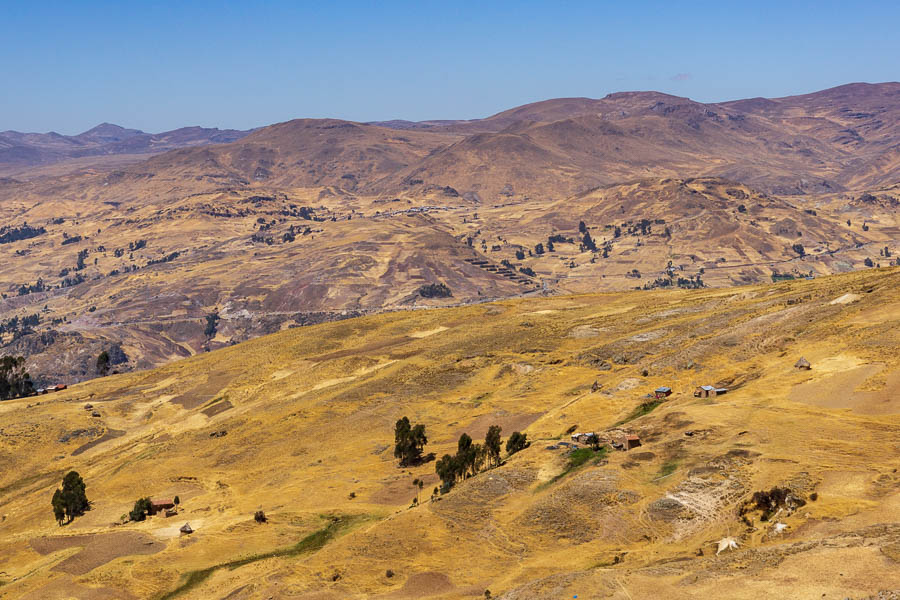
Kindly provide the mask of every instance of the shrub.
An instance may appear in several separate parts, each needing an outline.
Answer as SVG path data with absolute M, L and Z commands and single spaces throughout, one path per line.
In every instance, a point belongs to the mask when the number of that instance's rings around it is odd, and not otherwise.
M 136 501 L 132 510 L 129 514 L 130 519 L 137 522 L 146 520 L 146 516 L 150 509 L 151 503 L 149 496 L 144 498 L 140 498 Z

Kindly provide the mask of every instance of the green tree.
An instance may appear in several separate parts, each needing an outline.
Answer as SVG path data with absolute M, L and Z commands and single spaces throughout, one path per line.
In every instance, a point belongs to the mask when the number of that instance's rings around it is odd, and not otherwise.
M 133 521 L 144 521 L 151 505 L 151 501 L 149 497 L 140 498 L 136 501 L 132 510 L 129 514 L 130 519 Z
M 582 244 L 585 249 L 593 252 L 597 250 L 596 244 L 591 236 L 589 232 L 585 231 L 582 241 Z
M 499 465 L 501 448 L 501 434 L 502 428 L 498 425 L 491 425 L 489 428 L 485 438 L 484 446 L 487 453 L 489 467 Z
M 395 441 L 394 456 L 400 460 L 400 465 L 405 466 L 419 462 L 425 445 L 427 444 L 427 438 L 424 425 L 420 424 L 413 426 L 409 421 L 408 417 L 404 416 L 395 423 Z
M 507 441 L 506 446 L 506 450 L 507 454 L 511 455 L 528 447 L 529 443 L 527 440 L 527 434 L 519 432 L 514 432 Z
M 96 363 L 97 371 L 102 377 L 108 374 L 110 363 L 110 356 L 108 352 L 104 350 L 99 355 Z
M 63 521 L 70 522 L 77 516 L 81 515 L 89 508 L 90 504 L 86 494 L 86 486 L 81 476 L 76 471 L 71 471 L 63 477 L 61 489 L 56 490 L 51 501 L 54 516 L 60 525 Z

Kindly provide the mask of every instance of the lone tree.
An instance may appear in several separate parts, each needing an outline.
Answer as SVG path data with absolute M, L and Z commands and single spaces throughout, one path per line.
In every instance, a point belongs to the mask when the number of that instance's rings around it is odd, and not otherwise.
M 101 376 L 107 375 L 109 370 L 110 364 L 110 356 L 108 352 L 104 350 L 98 357 L 96 365 L 97 371 Z
M 580 221 L 578 227 L 579 232 L 583 234 L 587 233 L 587 228 L 584 222 L 585 221 Z
M 500 464 L 501 441 L 501 434 L 502 428 L 498 425 L 491 425 L 489 428 L 485 438 L 484 446 L 486 450 L 488 461 L 488 466 L 496 466 Z
M 530 445 L 527 439 L 527 434 L 519 432 L 514 432 L 507 441 L 506 446 L 506 452 L 511 455 L 526 448 Z
M 62 480 L 62 488 L 55 491 L 51 502 L 55 518 L 60 525 L 66 522 L 71 522 L 75 517 L 83 514 L 90 506 L 85 492 L 86 486 L 81 476 L 76 471 L 69 471 Z
M 414 425 L 413 427 L 408 418 L 405 416 L 396 422 L 395 427 L 395 443 L 394 456 L 400 460 L 400 466 L 407 466 L 419 462 L 425 445 L 428 441 L 425 432 L 425 426 L 421 424 Z

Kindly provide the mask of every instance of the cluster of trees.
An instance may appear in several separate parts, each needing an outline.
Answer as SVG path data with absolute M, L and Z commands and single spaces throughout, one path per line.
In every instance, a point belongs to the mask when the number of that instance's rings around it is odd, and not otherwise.
M 34 393 L 32 380 L 29 373 L 25 372 L 25 358 L 21 356 L 17 357 L 9 356 L 3 356 L 0 360 L 0 400 L 12 399 L 31 395 Z
M 32 238 L 47 233 L 44 227 L 35 228 L 28 225 L 26 221 L 20 226 L 6 226 L 0 227 L 0 244 L 5 244 Z
M 427 443 L 427 439 L 424 425 L 420 424 L 412 425 L 408 417 L 404 416 L 395 423 L 395 441 L 394 456 L 399 459 L 401 466 L 407 466 L 421 462 L 424 447 Z
M 106 376 L 109 372 L 110 367 L 119 364 L 127 362 L 128 358 L 120 344 L 114 343 L 108 350 L 104 350 L 99 354 L 96 365 L 97 373 L 101 376 Z
M 488 430 L 483 444 L 474 443 L 471 437 L 465 433 L 461 435 L 458 441 L 457 451 L 455 455 L 446 454 L 434 464 L 436 472 L 442 483 L 442 491 L 446 493 L 457 481 L 465 479 L 478 473 L 484 468 L 489 469 L 500 465 L 500 454 L 502 445 L 501 436 L 501 427 L 497 425 L 491 425 Z M 527 435 L 520 432 L 514 432 L 507 441 L 506 448 L 508 454 L 513 454 L 528 446 Z
M 21 336 L 32 332 L 33 328 L 40 324 L 40 316 L 37 312 L 33 314 L 25 316 L 20 319 L 17 315 L 5 321 L 0 321 L 0 336 L 6 333 L 12 333 L 14 340 Z
M 24 284 L 18 288 L 17 292 L 19 296 L 27 295 L 31 293 L 37 293 L 42 292 L 48 289 L 43 282 L 42 278 L 38 278 L 37 282 L 33 285 L 28 285 Z
M 452 297 L 452 291 L 445 283 L 432 283 L 430 284 L 423 285 L 416 291 L 419 295 L 425 298 L 441 298 Z
M 660 277 L 651 282 L 646 283 L 642 288 L 646 290 L 658 288 L 672 287 L 676 287 L 684 289 L 697 289 L 706 287 L 700 275 L 685 277 L 680 276 L 676 278 L 672 277 Z
M 85 511 L 89 509 L 90 504 L 86 494 L 86 486 L 81 476 L 75 471 L 69 471 L 62 480 L 62 487 L 56 490 L 51 501 L 54 517 L 60 526 L 65 522 L 70 522 L 77 516 L 83 515 Z
M 157 259 L 152 259 L 147 262 L 146 266 L 151 266 L 153 265 L 166 263 L 176 259 L 182 254 L 178 251 L 176 251 Z
M 79 251 L 77 255 L 75 271 L 82 271 L 85 267 L 85 260 L 89 254 L 89 250 L 85 248 Z
M 217 330 L 217 325 L 220 318 L 218 312 L 214 312 L 206 316 L 206 327 L 204 331 L 204 335 L 209 339 L 211 339 L 216 336 Z
M 74 236 L 70 236 L 66 233 L 62 234 L 64 238 L 60 245 L 66 245 L 70 244 L 77 243 L 83 240 L 83 237 L 79 235 Z

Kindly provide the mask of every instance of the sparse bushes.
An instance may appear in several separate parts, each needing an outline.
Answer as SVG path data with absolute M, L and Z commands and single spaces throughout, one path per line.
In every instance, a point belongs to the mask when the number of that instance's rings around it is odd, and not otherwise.
M 805 249 L 802 244 L 797 243 L 792 246 L 792 250 L 796 253 L 801 257 L 805 256 L 806 252 L 805 253 Z
M 51 502 L 55 518 L 60 526 L 65 522 L 71 522 L 75 517 L 83 514 L 90 506 L 86 493 L 86 486 L 81 476 L 76 471 L 71 471 L 63 477 L 61 489 L 56 489 Z

